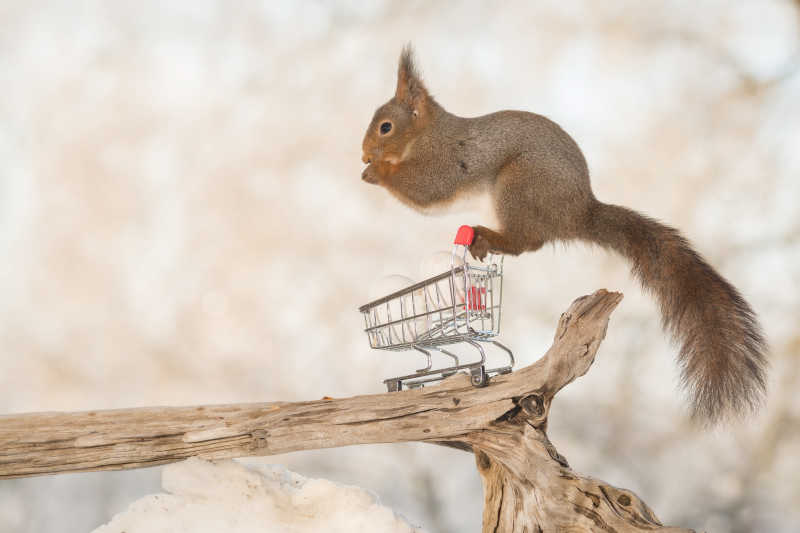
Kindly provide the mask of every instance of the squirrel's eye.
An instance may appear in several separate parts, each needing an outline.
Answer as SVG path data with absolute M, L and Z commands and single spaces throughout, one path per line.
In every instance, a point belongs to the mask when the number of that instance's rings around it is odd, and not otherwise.
M 389 122 L 383 122 L 380 126 L 380 132 L 383 136 L 384 135 L 390 132 L 392 128 L 392 124 Z

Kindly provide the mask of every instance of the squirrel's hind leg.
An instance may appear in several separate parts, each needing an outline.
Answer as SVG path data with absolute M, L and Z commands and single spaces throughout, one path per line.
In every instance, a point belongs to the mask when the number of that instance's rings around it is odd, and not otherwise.
M 525 242 L 516 235 L 510 232 L 501 233 L 482 226 L 473 226 L 475 233 L 473 242 L 469 249 L 471 254 L 474 258 L 482 261 L 490 251 L 510 255 L 518 255 L 525 251 L 532 251 L 541 247 L 545 243 L 541 242 L 537 243 Z

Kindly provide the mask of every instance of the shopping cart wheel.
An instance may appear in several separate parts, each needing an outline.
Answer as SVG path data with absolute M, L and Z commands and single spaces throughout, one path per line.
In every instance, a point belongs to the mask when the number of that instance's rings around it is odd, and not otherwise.
M 481 367 L 470 369 L 471 381 L 472 385 L 478 387 L 484 387 L 487 383 L 487 375 L 483 366 L 479 366 Z
M 399 380 L 386 380 L 384 383 L 386 384 L 388 392 L 397 392 L 401 390 L 402 390 L 402 382 Z

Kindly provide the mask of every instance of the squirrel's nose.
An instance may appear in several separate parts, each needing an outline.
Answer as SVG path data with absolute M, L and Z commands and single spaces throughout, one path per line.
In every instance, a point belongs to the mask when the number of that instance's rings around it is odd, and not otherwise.
M 366 164 L 370 164 L 372 160 L 371 159 L 366 153 L 363 153 L 362 156 L 362 162 L 364 162 Z

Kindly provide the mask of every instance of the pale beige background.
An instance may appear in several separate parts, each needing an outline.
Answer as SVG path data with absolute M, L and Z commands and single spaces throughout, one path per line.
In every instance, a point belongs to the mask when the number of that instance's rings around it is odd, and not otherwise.
M 669 523 L 717 532 L 796 531 L 800 526 L 800 401 L 797 396 L 800 343 L 800 54 L 800 5 L 790 1 L 567 2 L 556 0 L 525 3 L 334 2 L 2 2 L 0 17 L 0 412 L 305 399 L 380 391 L 382 378 L 417 366 L 416 357 L 369 351 L 357 311 L 374 279 L 386 274 L 416 275 L 418 260 L 447 246 L 458 224 L 492 222 L 481 201 L 445 217 L 425 218 L 360 180 L 360 141 L 374 109 L 393 92 L 396 58 L 403 43 L 414 42 L 428 87 L 451 112 L 469 116 L 511 107 L 539 112 L 559 122 L 584 147 L 599 199 L 628 205 L 680 227 L 715 266 L 741 289 L 760 315 L 773 348 L 769 404 L 757 419 L 707 433 L 688 426 L 672 359 L 675 352 L 659 329 L 656 307 L 632 281 L 621 258 L 581 245 L 557 246 L 507 261 L 503 337 L 526 366 L 548 347 L 558 315 L 576 296 L 604 287 L 626 293 L 591 372 L 561 393 L 551 415 L 551 439 L 577 470 L 635 490 Z M 371 489 L 386 503 L 432 532 L 478 531 L 482 495 L 469 455 L 423 445 L 384 445 L 273 457 L 306 476 L 322 476 Z M 139 471 L 62 476 L 0 482 L 0 531 L 79 533 L 94 528 L 142 494 L 158 491 L 159 468 Z

